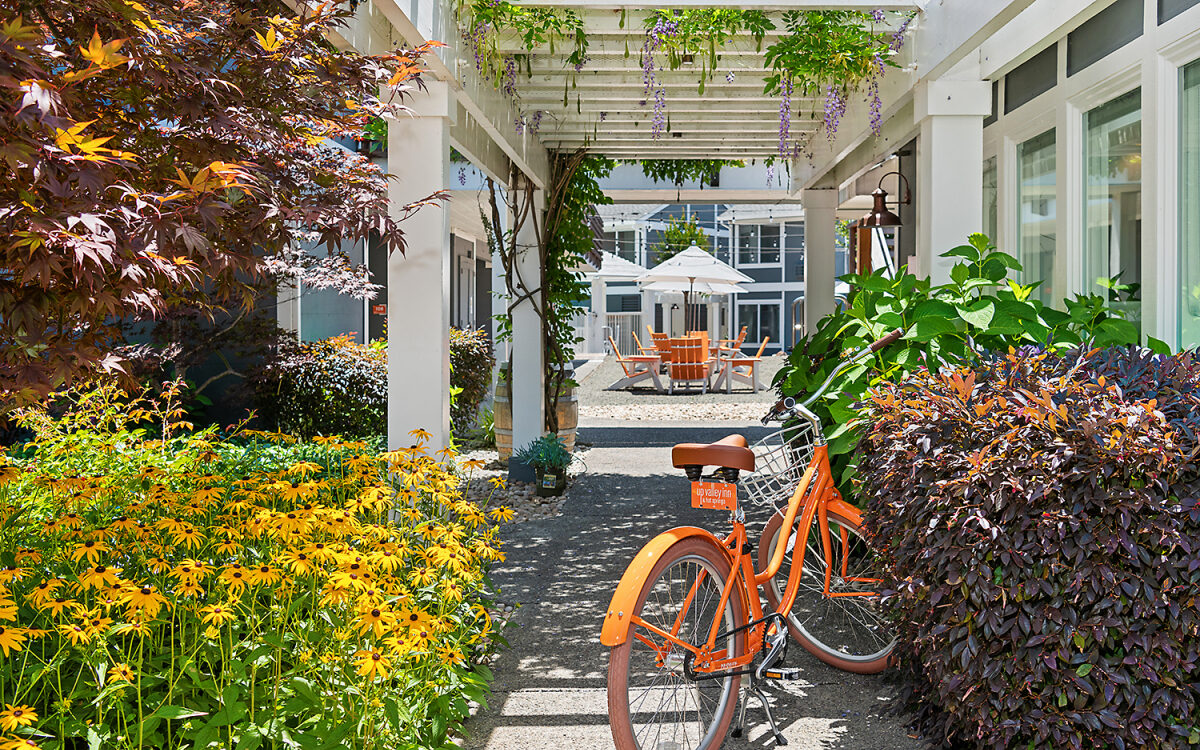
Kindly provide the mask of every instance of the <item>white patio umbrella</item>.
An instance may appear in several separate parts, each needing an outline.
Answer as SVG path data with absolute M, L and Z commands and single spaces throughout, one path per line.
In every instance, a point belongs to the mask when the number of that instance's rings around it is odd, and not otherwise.
M 641 285 L 641 289 L 648 291 L 703 294 L 708 295 L 725 295 L 746 292 L 745 288 L 738 284 L 730 283 L 697 281 L 693 282 L 673 281 L 657 281 Z
M 601 269 L 590 276 L 603 279 L 622 280 L 632 280 L 637 279 L 646 272 L 646 268 L 604 250 L 602 257 Z
M 687 283 L 687 289 L 683 291 L 685 299 L 685 329 L 690 323 L 690 296 L 696 289 L 697 283 L 712 284 L 728 284 L 751 283 L 753 279 L 733 268 L 697 246 L 693 245 L 642 274 L 638 279 L 644 288 L 651 283 L 660 282 L 672 282 Z

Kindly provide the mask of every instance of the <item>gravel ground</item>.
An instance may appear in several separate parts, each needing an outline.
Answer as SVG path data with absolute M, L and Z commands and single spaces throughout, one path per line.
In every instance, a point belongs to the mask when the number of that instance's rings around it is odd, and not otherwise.
M 507 482 L 508 469 L 500 464 L 495 450 L 475 450 L 460 454 L 457 458 L 460 468 L 465 461 L 476 460 L 483 462 L 483 468 L 461 468 L 467 478 L 466 498 L 484 504 L 489 508 L 504 506 L 514 509 L 513 523 L 537 519 L 551 518 L 558 515 L 567 499 L 571 484 L 586 467 L 583 459 L 587 452 L 581 445 L 574 453 L 576 460 L 568 470 L 568 486 L 563 495 L 556 497 L 540 497 L 536 495 L 534 483 Z M 504 487 L 496 487 L 490 480 L 497 477 L 506 479 Z
M 765 406 L 774 402 L 778 396 L 769 386 L 776 373 L 787 360 L 782 354 L 765 357 L 760 366 L 759 381 L 766 389 L 753 394 L 746 385 L 737 383 L 731 395 L 722 391 L 703 394 L 696 390 L 679 392 L 673 395 L 656 392 L 647 380 L 630 389 L 609 391 L 603 389 L 625 376 L 615 357 L 608 357 L 582 381 L 579 391 L 581 419 L 604 418 L 643 421 L 673 421 L 677 420 L 716 421 L 743 421 L 757 419 L 765 410 Z M 665 385 L 667 376 L 662 376 Z

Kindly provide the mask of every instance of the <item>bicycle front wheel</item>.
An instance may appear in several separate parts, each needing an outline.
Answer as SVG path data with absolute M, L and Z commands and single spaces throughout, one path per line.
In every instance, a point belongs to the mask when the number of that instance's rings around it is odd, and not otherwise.
M 881 614 L 878 590 L 881 579 L 875 557 L 864 539 L 857 523 L 834 512 L 829 512 L 829 549 L 825 548 L 818 523 L 813 522 L 806 531 L 798 528 L 789 536 L 781 570 L 763 588 L 771 607 L 778 610 L 792 569 L 793 553 L 803 537 L 806 548 L 796 596 L 787 618 L 792 636 L 811 653 L 827 664 L 852 673 L 871 674 L 883 671 L 889 664 L 895 641 L 893 633 Z M 776 513 L 766 525 L 760 547 L 760 566 L 765 569 L 782 535 L 783 513 Z M 826 571 L 829 575 L 829 588 L 826 592 Z
M 608 679 L 608 697 L 611 728 L 617 750 L 714 750 L 720 747 L 733 720 L 741 676 L 693 681 L 684 672 L 685 649 L 635 622 L 625 642 L 611 649 Z M 724 554 L 705 539 L 690 538 L 671 545 L 647 578 L 632 614 L 650 625 L 698 648 L 706 644 L 715 622 L 719 633 L 728 632 L 746 622 L 741 594 L 735 590 L 723 608 L 720 604 L 721 594 L 731 572 Z M 730 657 L 743 653 L 743 633 L 738 633 L 720 638 L 714 647 Z

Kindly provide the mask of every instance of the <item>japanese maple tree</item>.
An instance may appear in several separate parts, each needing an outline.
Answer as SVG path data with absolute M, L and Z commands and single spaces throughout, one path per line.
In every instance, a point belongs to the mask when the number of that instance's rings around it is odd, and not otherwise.
M 262 0 L 8 0 L 0 15 L 0 394 L 9 406 L 26 402 L 88 373 L 123 370 L 121 324 L 165 317 L 181 310 L 208 315 L 251 307 L 258 292 L 284 276 L 363 297 L 374 292 L 367 273 L 336 252 L 339 244 L 376 236 L 391 251 L 404 249 L 399 220 L 440 195 L 388 212 L 386 176 L 363 157 L 330 141 L 362 133 L 367 121 L 404 114 L 403 98 L 420 86 L 422 48 L 369 56 L 339 49 L 329 42 L 331 31 L 344 24 L 350 12 L 333 4 L 295 9 Z

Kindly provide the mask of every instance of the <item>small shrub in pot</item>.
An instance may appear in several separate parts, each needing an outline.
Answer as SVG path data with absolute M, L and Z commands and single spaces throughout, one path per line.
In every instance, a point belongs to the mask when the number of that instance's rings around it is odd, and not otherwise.
M 563 442 L 557 435 L 545 434 L 514 453 L 513 459 L 534 469 L 537 487 L 537 495 L 548 496 L 560 495 L 565 490 L 567 469 L 572 459 Z
M 1194 352 L 1167 357 L 1132 348 L 1053 353 L 1031 350 L 1000 355 L 969 370 L 917 372 L 901 384 L 882 382 L 867 395 L 860 498 L 867 502 L 867 528 L 890 576 L 886 606 L 897 623 L 905 696 L 920 732 L 937 745 L 979 748 L 1184 748 L 1200 742 L 1200 467 L 1200 362 Z

